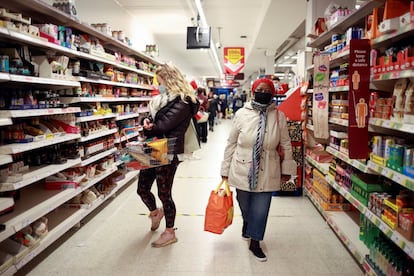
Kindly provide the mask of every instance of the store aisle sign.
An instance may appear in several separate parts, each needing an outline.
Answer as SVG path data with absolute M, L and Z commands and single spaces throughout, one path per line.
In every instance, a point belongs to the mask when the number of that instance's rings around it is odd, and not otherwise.
M 349 120 L 348 124 L 349 150 L 349 158 L 354 159 L 365 159 L 369 157 L 368 137 L 369 107 L 368 109 L 369 97 L 370 67 L 370 45 L 369 40 L 363 39 L 365 40 L 350 40 L 349 78 L 349 93 L 348 97 L 349 103 Z
M 312 114 L 314 129 L 314 134 L 315 138 L 324 139 L 328 139 L 329 137 L 329 73 L 329 63 L 330 57 L 326 54 L 323 54 L 315 56 L 314 61 L 314 82 L 313 105 Z
M 225 73 L 227 74 L 236 75 L 245 67 L 244 52 L 244 47 L 225 47 L 224 50 L 224 65 Z

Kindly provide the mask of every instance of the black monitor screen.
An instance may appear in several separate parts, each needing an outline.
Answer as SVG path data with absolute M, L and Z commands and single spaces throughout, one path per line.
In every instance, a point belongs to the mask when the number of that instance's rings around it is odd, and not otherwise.
M 210 48 L 211 34 L 211 27 L 187 27 L 187 49 L 197 49 Z

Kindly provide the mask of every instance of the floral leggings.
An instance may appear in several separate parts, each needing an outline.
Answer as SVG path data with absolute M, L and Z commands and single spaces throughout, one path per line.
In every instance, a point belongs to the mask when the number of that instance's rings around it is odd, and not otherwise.
M 156 209 L 156 202 L 155 197 L 151 190 L 151 189 L 155 179 L 157 183 L 158 192 L 158 196 L 161 201 L 163 206 L 166 223 L 166 228 L 170 228 L 174 227 L 174 225 L 176 214 L 176 209 L 175 204 L 172 198 L 172 187 L 174 178 L 179 162 L 177 157 L 175 157 L 170 164 L 158 167 L 142 170 L 141 170 L 139 175 L 137 193 L 141 198 L 143 202 L 148 208 L 151 212 Z

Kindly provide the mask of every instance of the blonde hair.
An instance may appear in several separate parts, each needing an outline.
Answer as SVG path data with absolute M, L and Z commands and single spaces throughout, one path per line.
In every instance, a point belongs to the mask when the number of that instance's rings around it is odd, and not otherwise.
M 196 97 L 193 89 L 189 83 L 184 77 L 182 73 L 180 72 L 178 68 L 171 64 L 161 64 L 156 70 L 155 74 L 163 79 L 166 87 L 169 93 L 179 95 L 184 102 L 187 96 L 190 97 L 192 102 L 196 104 Z

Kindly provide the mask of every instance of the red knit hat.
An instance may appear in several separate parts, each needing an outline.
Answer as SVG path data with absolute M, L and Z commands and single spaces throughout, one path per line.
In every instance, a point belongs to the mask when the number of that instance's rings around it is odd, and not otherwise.
M 254 95 L 254 92 L 259 85 L 259 84 L 263 83 L 267 83 L 269 85 L 272 92 L 273 97 L 274 96 L 276 95 L 276 91 L 273 83 L 272 80 L 264 78 L 260 78 L 255 81 L 252 86 L 252 92 Z

